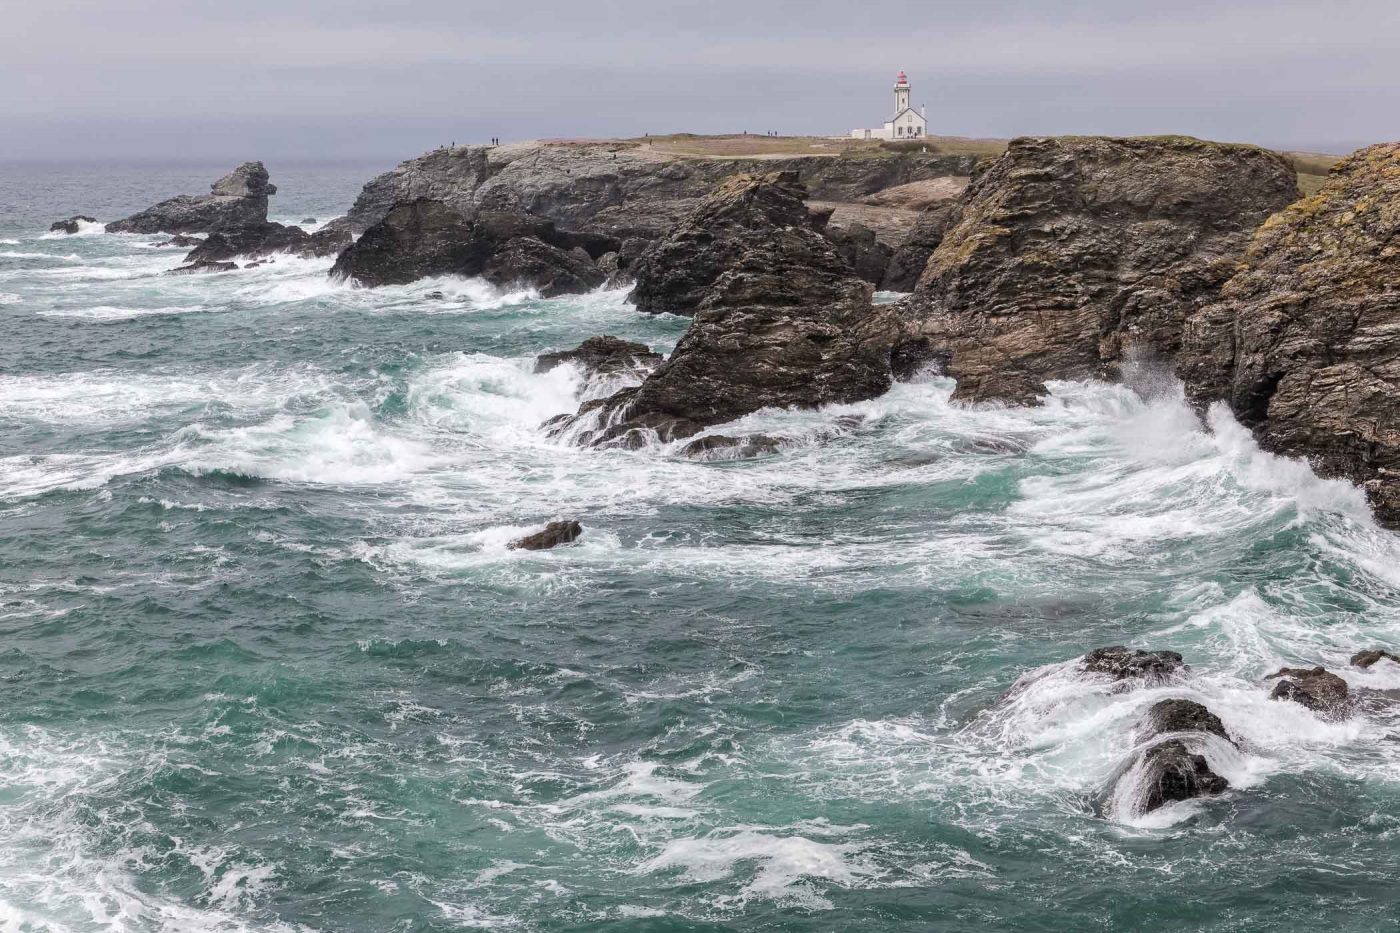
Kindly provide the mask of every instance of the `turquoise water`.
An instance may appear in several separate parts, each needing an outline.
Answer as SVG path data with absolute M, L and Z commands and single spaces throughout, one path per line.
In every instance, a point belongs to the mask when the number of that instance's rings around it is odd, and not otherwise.
M 817 412 L 758 414 L 744 425 L 796 439 L 778 458 L 695 464 L 664 449 L 596 453 L 549 441 L 537 425 L 603 391 L 567 369 L 534 376 L 532 356 L 606 332 L 670 349 L 687 322 L 635 314 L 617 291 L 546 302 L 458 280 L 363 292 L 327 282 L 329 262 L 290 259 L 230 276 L 160 278 L 181 256 L 139 236 L 45 237 L 48 221 L 85 209 L 107 221 L 221 174 L 216 167 L 0 170 L 0 685 L 0 930 L 1138 930 L 1389 929 L 1400 907 L 1400 719 L 1384 691 L 1400 688 L 1400 668 L 1346 669 L 1354 649 L 1400 646 L 1400 545 L 1372 523 L 1357 491 L 1265 454 L 1222 412 L 1205 429 L 1169 380 L 1144 370 L 1131 386 L 1060 384 L 1042 409 L 973 409 L 948 404 L 951 383 L 932 374 L 874 401 Z M 1123 822 L 1105 817 L 1101 799 L 1146 706 L 1168 694 L 1204 701 L 1241 741 L 1241 752 L 1211 763 L 1236 787 L 1226 796 Z M 1259 678 L 1285 663 L 1323 663 L 1375 694 L 1358 716 L 1335 724 L 1268 698 Z M 1074 674 L 1065 661 L 1108 643 L 1180 650 L 1193 669 L 1183 685 L 1122 693 Z M 272 166 L 278 220 L 343 212 L 369 168 Z M 580 545 L 551 552 L 509 552 L 508 540 L 557 517 L 584 523 Z

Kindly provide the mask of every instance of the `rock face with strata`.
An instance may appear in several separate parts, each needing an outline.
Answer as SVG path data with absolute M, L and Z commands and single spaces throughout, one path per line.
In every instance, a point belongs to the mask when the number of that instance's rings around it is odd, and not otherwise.
M 948 373 L 958 381 L 955 398 L 1029 403 L 1044 395 L 1046 380 L 1114 376 L 1116 365 L 1133 354 L 1175 356 L 1186 317 L 1214 299 L 1233 271 L 1255 226 L 1298 196 L 1294 172 L 1282 158 L 1263 149 L 1180 138 L 1119 139 L 1088 137 L 1019 139 L 974 178 L 917 285 L 918 331 L 946 349 Z
M 178 234 L 201 233 L 256 226 L 267 222 L 268 198 L 278 190 L 270 183 L 268 172 L 261 162 L 247 162 L 214 183 L 210 195 L 179 195 L 122 220 L 107 224 L 106 232 L 147 234 L 160 233 Z
M 1220 301 L 1197 312 L 1188 323 L 1179 370 L 1193 399 L 1201 403 L 1223 400 L 1269 451 L 1308 458 L 1319 474 L 1349 479 L 1364 488 L 1380 520 L 1400 525 L 1400 142 L 1361 149 L 1338 165 L 1320 191 L 1271 217 L 1253 236 L 1241 270 L 1224 287 Z
M 883 394 L 891 384 L 889 357 L 896 325 L 889 311 L 871 305 L 871 291 L 812 224 L 803 202 L 806 192 L 790 173 L 735 177 L 724 183 L 638 267 L 638 290 L 650 307 L 693 313 L 694 320 L 670 357 L 639 385 L 588 406 L 560 429 L 579 429 L 582 443 L 634 447 L 655 439 L 665 442 L 692 436 L 708 426 L 730 421 L 765 407 L 808 407 L 861 400 Z

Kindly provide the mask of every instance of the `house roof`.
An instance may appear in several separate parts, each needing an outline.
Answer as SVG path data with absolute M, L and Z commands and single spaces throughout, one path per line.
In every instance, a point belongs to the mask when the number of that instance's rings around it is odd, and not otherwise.
M 907 107 L 895 114 L 895 116 L 886 122 L 891 123 L 895 123 L 906 113 L 912 112 L 920 120 L 926 123 L 926 118 L 913 107 Z

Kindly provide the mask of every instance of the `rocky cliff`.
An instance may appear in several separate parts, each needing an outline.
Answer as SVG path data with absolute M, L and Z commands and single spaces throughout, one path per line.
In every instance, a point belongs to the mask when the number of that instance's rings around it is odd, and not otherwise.
M 1201 403 L 1223 399 L 1269 450 L 1309 458 L 1321 474 L 1348 478 L 1364 487 L 1382 520 L 1400 524 L 1400 142 L 1362 149 L 1341 163 L 1320 191 L 1268 219 L 1253 236 L 1241 269 L 1224 287 L 1221 300 L 1198 311 L 1188 322 L 1179 369 L 1192 396 Z
M 917 330 L 946 361 L 959 399 L 1031 402 L 1043 394 L 1045 380 L 1111 376 L 1117 363 L 1136 352 L 1172 357 L 1178 349 L 1184 319 L 1214 298 L 1235 267 L 1254 227 L 1298 196 L 1294 171 L 1278 155 L 1253 147 L 1209 143 L 1189 138 L 1112 139 L 1067 137 L 1020 139 L 974 178 L 939 239 L 935 217 L 926 233 L 939 241 L 919 282 L 911 312 Z
M 807 407 L 865 399 L 884 393 L 891 385 L 890 348 L 897 327 L 889 311 L 871 305 L 871 290 L 820 232 L 803 202 L 807 192 L 792 173 L 735 176 L 718 187 L 662 245 L 666 261 L 639 268 L 638 289 L 649 295 L 674 295 L 677 305 L 694 310 L 694 320 L 670 357 L 637 386 L 583 407 L 579 415 L 556 427 L 587 444 L 628 446 L 684 438 L 765 407 Z M 679 280 L 676 272 L 687 269 L 704 269 L 704 276 Z
M 477 210 L 530 212 L 549 219 L 564 229 L 598 231 L 619 237 L 659 238 L 723 180 L 736 174 L 779 171 L 797 172 L 814 198 L 851 203 L 881 191 L 927 179 L 970 175 L 977 157 L 906 153 L 855 158 L 820 156 L 773 159 L 730 159 L 688 158 L 661 154 L 629 141 L 603 144 L 530 143 L 498 147 L 461 147 L 440 149 L 404 163 L 368 182 L 349 213 L 336 223 L 359 234 L 384 217 L 395 204 L 423 198 L 441 201 L 467 215 Z

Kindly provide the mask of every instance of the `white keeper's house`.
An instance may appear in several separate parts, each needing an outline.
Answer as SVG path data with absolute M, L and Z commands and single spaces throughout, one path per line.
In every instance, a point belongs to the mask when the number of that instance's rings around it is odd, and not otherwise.
M 926 108 L 922 107 L 916 110 L 910 104 L 911 89 L 906 74 L 902 71 L 898 74 L 894 88 L 895 104 L 894 115 L 890 120 L 886 121 L 881 129 L 856 129 L 851 132 L 852 137 L 859 139 L 879 139 L 894 140 L 927 137 Z

